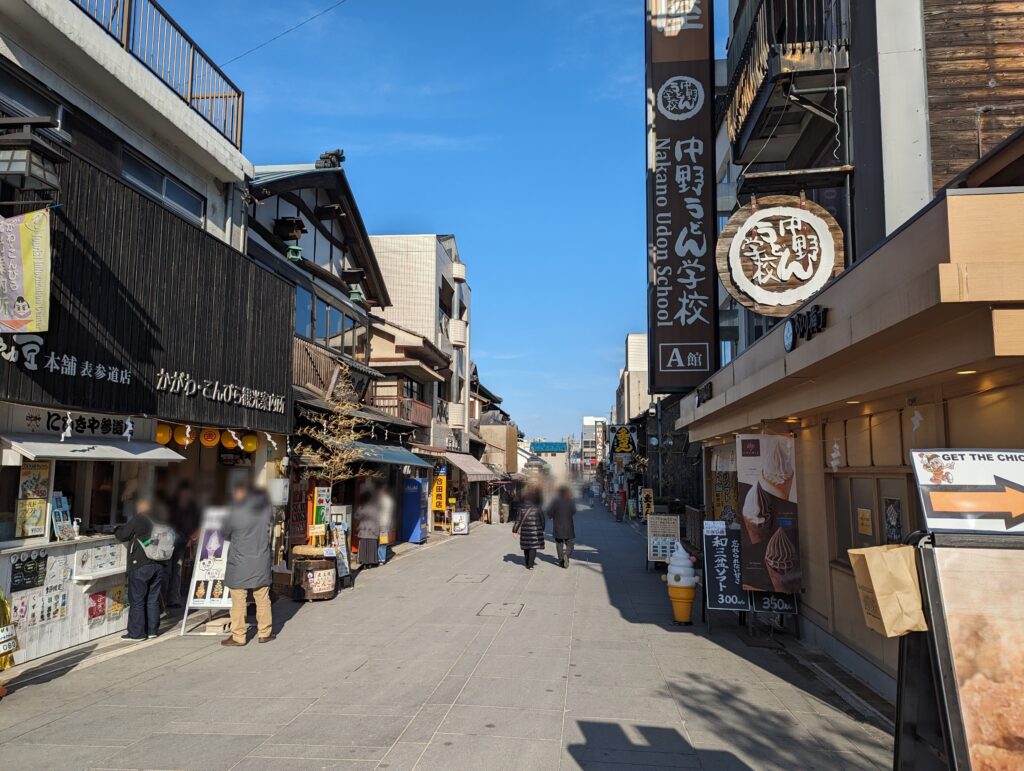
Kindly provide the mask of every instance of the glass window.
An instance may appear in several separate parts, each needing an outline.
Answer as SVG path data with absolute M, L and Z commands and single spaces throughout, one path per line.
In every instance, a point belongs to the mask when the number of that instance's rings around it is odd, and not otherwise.
M 354 339 L 355 350 L 353 355 L 357 359 L 363 361 L 367 361 L 369 357 L 369 347 L 368 342 L 369 338 L 368 325 L 366 322 L 356 320 L 355 322 Z
M 848 557 L 847 550 L 852 548 L 852 535 L 850 526 L 851 512 L 850 479 L 844 477 L 834 477 L 835 546 L 835 559 L 844 563 L 848 563 Z
M 874 480 L 869 478 L 852 478 L 851 485 L 852 509 L 850 527 L 852 535 L 853 548 L 862 548 L 876 545 L 877 528 L 875 512 L 874 491 Z
M 327 335 L 328 325 L 328 306 L 324 301 L 317 299 L 315 305 L 315 338 L 317 343 L 326 346 L 328 345 Z
M 187 189 L 173 180 L 168 178 L 165 183 L 165 195 L 166 199 L 173 203 L 198 220 L 202 218 L 204 209 L 204 202 L 202 198 Z
M 347 355 L 355 357 L 355 335 L 356 323 L 353 318 L 346 315 L 344 318 L 344 351 Z
M 424 387 L 422 383 L 407 378 L 403 383 L 403 394 L 406 398 L 413 399 L 422 402 L 424 401 Z
M 343 347 L 344 342 L 343 337 L 343 326 L 348 323 L 347 317 L 340 311 L 333 307 L 329 307 L 328 338 L 330 347 L 337 350 L 346 352 Z
M 155 195 L 161 197 L 163 196 L 163 174 L 126 151 L 122 158 L 122 171 L 125 177 L 140 186 L 145 188 Z
M 296 291 L 295 333 L 300 336 L 310 339 L 312 339 L 312 325 L 313 299 L 312 295 L 308 290 L 298 287 Z

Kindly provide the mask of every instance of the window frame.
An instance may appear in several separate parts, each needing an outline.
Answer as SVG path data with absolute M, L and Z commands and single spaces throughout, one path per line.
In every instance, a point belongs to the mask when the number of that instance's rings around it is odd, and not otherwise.
M 830 566 L 852 573 L 852 569 L 847 555 L 840 555 L 838 531 L 840 520 L 838 508 L 837 484 L 846 484 L 849 489 L 849 501 L 850 509 L 845 516 L 850 532 L 849 538 L 850 548 L 861 548 L 885 544 L 884 513 L 882 506 L 883 498 L 891 498 L 891 495 L 882 495 L 879 483 L 883 480 L 903 481 L 902 491 L 904 495 L 901 528 L 905 536 L 919 528 L 920 517 L 916 486 L 912 470 L 908 468 L 898 468 L 854 467 L 827 473 L 827 517 Z M 871 484 L 871 502 L 873 535 L 871 544 L 858 543 L 854 530 L 854 512 L 856 508 L 852 485 L 855 479 L 869 480 Z
M 205 197 L 189 185 L 134 149 L 122 143 L 120 149 L 120 177 L 133 188 L 192 223 L 201 227 L 205 227 L 207 216 L 207 201 Z M 128 158 L 162 177 L 159 191 L 152 189 L 125 170 L 125 158 Z M 198 216 L 167 196 L 167 188 L 168 180 L 186 193 L 194 195 L 199 202 L 202 211 Z

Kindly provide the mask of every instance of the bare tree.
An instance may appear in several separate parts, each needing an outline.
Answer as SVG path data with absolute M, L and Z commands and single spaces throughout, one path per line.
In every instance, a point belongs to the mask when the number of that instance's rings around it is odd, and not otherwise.
M 357 476 L 357 465 L 363 456 L 354 444 L 366 436 L 365 424 L 355 415 L 360 406 L 359 397 L 353 385 L 351 371 L 347 364 L 340 363 L 333 390 L 324 397 L 331 410 L 328 414 L 305 413 L 306 423 L 297 430 L 298 434 L 313 441 L 299 443 L 298 450 L 306 459 L 303 478 L 313 478 L 334 484 Z

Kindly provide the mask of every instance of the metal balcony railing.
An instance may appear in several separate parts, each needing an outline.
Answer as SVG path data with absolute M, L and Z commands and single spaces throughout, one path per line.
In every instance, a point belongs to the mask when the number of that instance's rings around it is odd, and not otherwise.
M 778 68 L 776 73 L 800 71 L 822 71 L 834 68 L 845 69 L 848 65 L 850 13 L 849 0 L 761 0 L 752 3 L 740 16 L 728 54 L 730 78 L 726 95 L 725 116 L 731 141 L 736 141 L 774 65 Z
M 237 148 L 241 149 L 244 95 L 191 38 L 155 0 L 70 0 L 132 54 Z

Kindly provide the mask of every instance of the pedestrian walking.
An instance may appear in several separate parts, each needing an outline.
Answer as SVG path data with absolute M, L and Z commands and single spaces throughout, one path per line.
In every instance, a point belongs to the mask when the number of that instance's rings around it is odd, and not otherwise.
M 155 522 L 153 501 L 147 497 L 139 497 L 134 501 L 133 512 L 128 521 L 115 529 L 115 538 L 127 544 L 128 552 L 127 560 L 129 609 L 127 629 L 123 639 L 138 641 L 157 637 L 159 632 L 161 590 L 174 546 L 175 534 L 167 524 Z
M 537 551 L 545 547 L 545 517 L 541 503 L 539 491 L 531 490 L 526 492 L 519 508 L 519 515 L 513 528 L 512 533 L 519 536 L 520 546 L 524 553 L 526 569 L 530 570 L 534 568 Z
M 385 487 L 381 487 L 378 493 L 376 501 L 379 530 L 378 560 L 379 564 L 385 564 L 387 555 L 390 532 L 394 526 L 394 499 Z
M 552 522 L 552 534 L 555 539 L 559 563 L 562 567 L 567 569 L 573 553 L 575 536 L 574 519 L 576 508 L 570 488 L 563 485 L 558 491 L 557 496 L 549 508 L 548 515 Z
M 229 541 L 224 583 L 230 590 L 232 604 L 230 612 L 231 636 L 221 642 L 226 646 L 244 646 L 247 641 L 247 605 L 250 590 L 256 606 L 257 636 L 259 643 L 267 643 L 277 638 L 273 632 L 270 594 L 272 558 L 271 533 L 273 522 L 273 509 L 266 494 L 252 487 L 244 477 L 235 479 L 232 485 L 232 501 L 220 532 L 225 541 Z
M 360 496 L 356 512 L 356 535 L 359 539 L 358 548 L 358 560 L 361 566 L 375 566 L 379 564 L 379 540 L 381 531 L 377 505 L 373 493 L 365 490 Z

